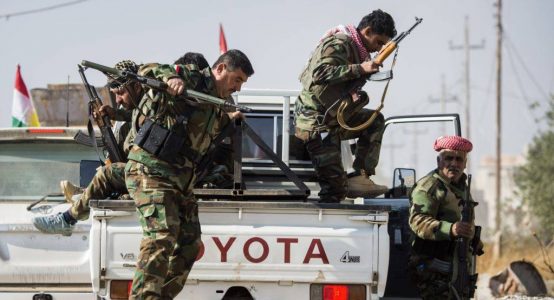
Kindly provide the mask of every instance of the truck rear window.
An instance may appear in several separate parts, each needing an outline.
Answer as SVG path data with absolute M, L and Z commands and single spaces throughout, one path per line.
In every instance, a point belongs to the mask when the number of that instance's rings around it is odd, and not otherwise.
M 65 142 L 33 142 L 26 143 L 2 143 L 0 146 L 0 199 L 12 200 L 33 198 L 55 193 L 61 193 L 59 185 L 61 180 L 68 180 L 79 185 L 79 166 L 81 159 L 98 159 L 92 148 Z

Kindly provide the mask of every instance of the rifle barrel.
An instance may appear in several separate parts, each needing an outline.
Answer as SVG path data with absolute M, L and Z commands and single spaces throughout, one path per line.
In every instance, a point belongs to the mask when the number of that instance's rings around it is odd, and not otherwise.
M 112 74 L 118 76 L 122 76 L 122 71 L 106 66 L 92 62 L 86 60 L 82 60 L 81 65 L 87 67 L 95 69 L 100 71 L 104 73 L 107 73 Z

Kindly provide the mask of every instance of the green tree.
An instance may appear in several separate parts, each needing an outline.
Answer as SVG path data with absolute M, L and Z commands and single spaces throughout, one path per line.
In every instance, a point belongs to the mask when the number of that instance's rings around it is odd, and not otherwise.
M 536 217 L 540 225 L 538 232 L 545 234 L 551 237 L 554 235 L 554 96 L 549 103 L 549 109 L 545 115 L 547 126 L 546 130 L 540 132 L 534 137 L 532 142 L 526 155 L 526 163 L 515 171 L 515 181 L 519 191 L 519 195 L 523 197 L 524 202 L 529 206 L 532 216 Z

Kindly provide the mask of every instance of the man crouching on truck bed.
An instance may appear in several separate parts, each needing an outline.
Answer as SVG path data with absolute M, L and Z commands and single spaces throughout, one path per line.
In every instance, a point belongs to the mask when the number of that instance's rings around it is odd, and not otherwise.
M 90 214 L 89 199 L 104 199 L 109 197 L 120 196 L 128 194 L 127 188 L 125 184 L 125 168 L 126 162 L 110 163 L 100 167 L 90 183 L 85 190 L 67 181 L 63 181 L 59 184 L 66 199 L 73 205 L 65 212 L 54 215 L 33 218 L 33 225 L 42 232 L 50 234 L 61 234 L 65 236 L 70 236 L 77 222 L 88 219 Z M 116 102 L 122 108 L 115 110 L 107 105 L 103 105 L 99 110 L 108 114 L 112 119 L 122 123 L 120 127 L 116 122 L 116 138 L 123 153 L 127 155 L 134 139 L 134 133 L 130 135 L 131 123 L 131 113 L 142 97 L 144 91 L 140 83 L 127 80 L 123 78 L 108 77 L 108 87 L 115 96 Z M 200 69 L 204 69 L 210 66 L 202 54 L 193 52 L 187 52 L 174 63 L 177 64 L 194 64 Z M 138 72 L 139 66 L 129 59 L 116 63 L 115 68 L 122 71 Z
M 168 83 L 167 92 L 151 91 L 144 96 L 133 117 L 133 127 L 141 126 L 128 157 L 129 161 L 125 169 L 127 187 L 136 205 L 143 231 L 136 271 L 133 280 L 130 299 L 174 299 L 182 289 L 199 251 L 201 231 L 198 216 L 198 207 L 193 192 L 193 187 L 196 181 L 195 170 L 199 161 L 206 153 L 215 137 L 231 119 L 244 118 L 241 112 L 226 113 L 215 104 L 174 97 L 190 89 L 225 99 L 233 93 L 240 90 L 242 85 L 254 72 L 248 57 L 239 50 L 230 50 L 220 56 L 211 69 L 198 70 L 184 66 L 160 65 L 152 64 L 144 66 L 139 73 L 144 76 L 154 77 Z M 160 136 L 167 136 L 175 141 L 162 145 L 156 143 Z M 181 145 L 177 147 L 163 148 L 167 144 Z
M 67 211 L 53 215 L 37 217 L 33 218 L 33 225 L 43 233 L 56 234 L 61 234 L 65 236 L 70 236 L 77 221 L 88 219 L 90 211 L 89 204 L 89 199 L 103 199 L 115 194 L 122 195 L 127 193 L 124 170 L 127 162 L 119 162 L 117 163 L 110 163 L 97 169 L 97 171 L 90 184 L 84 190 L 67 181 L 62 181 L 60 184 L 65 197 L 72 205 Z M 108 77 L 108 86 L 110 90 L 115 96 L 116 102 L 121 108 L 115 109 L 107 105 L 102 105 L 99 112 L 108 114 L 111 119 L 124 122 L 117 127 L 116 138 L 119 146 L 126 155 L 128 153 L 129 143 L 126 138 L 129 134 L 130 128 L 131 112 L 143 95 L 143 90 L 141 84 L 137 82 L 127 80 L 124 78 Z M 115 64 L 115 69 L 136 73 L 140 67 L 128 59 Z M 74 198 L 72 196 L 78 193 L 83 193 Z
M 347 197 L 374 197 L 386 192 L 388 187 L 375 184 L 368 176 L 374 175 L 378 161 L 384 127 L 384 116 L 379 113 L 373 124 L 364 130 L 350 131 L 338 126 L 336 116 L 339 105 L 332 105 L 339 101 L 351 101 L 360 109 L 349 116 L 349 124 L 360 124 L 371 117 L 374 111 L 361 108 L 370 100 L 364 91 L 350 91 L 352 84 L 361 78 L 379 70 L 380 65 L 370 60 L 369 53 L 379 51 L 396 33 L 394 21 L 390 15 L 380 10 L 376 10 L 362 18 L 357 28 L 352 25 L 340 25 L 328 31 L 320 41 L 300 77 L 303 87 L 295 105 L 295 120 L 296 130 L 295 135 L 305 143 L 315 169 L 321 189 L 319 195 L 322 202 L 340 202 Z M 342 165 L 340 148 L 341 140 L 358 138 L 353 166 L 355 171 L 348 180 Z

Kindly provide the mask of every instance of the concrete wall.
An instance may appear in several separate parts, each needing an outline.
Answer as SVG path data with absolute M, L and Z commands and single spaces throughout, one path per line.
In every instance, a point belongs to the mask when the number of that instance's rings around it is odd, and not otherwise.
M 83 84 L 48 84 L 47 88 L 36 88 L 31 90 L 31 96 L 37 112 L 42 127 L 51 126 L 66 126 L 66 122 L 69 121 L 69 126 L 85 126 L 88 120 L 88 104 L 89 99 Z M 102 87 L 96 89 L 99 96 L 106 105 L 111 103 L 108 88 Z

